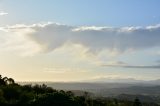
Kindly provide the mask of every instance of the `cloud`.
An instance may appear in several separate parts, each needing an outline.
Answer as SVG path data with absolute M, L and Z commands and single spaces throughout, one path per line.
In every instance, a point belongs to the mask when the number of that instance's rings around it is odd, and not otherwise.
M 41 47 L 41 51 L 45 52 L 49 52 L 61 47 L 62 46 L 68 43 L 76 44 L 81 45 L 86 48 L 87 48 L 88 52 L 93 53 L 98 53 L 103 50 L 107 50 L 111 52 L 115 51 L 121 53 L 125 52 L 126 51 L 134 51 L 146 49 L 156 47 L 160 47 L 160 25 L 151 26 L 143 27 L 122 27 L 118 28 L 108 27 L 84 26 L 78 27 L 80 26 L 70 26 L 61 24 L 51 23 L 46 23 L 44 24 L 23 25 L 20 24 L 12 26 L 2 27 L 0 29 L 7 32 L 18 34 L 22 36 L 24 36 L 30 41 L 34 42 Z
M 27 35 L 25 34 L 29 33 L 29 29 L 28 31 L 25 27 L 25 30 L 22 30 L 18 29 L 18 32 L 15 32 L 8 30 L 8 28 L 1 27 L 0 30 L 0 50 L 1 54 L 3 52 L 7 53 L 7 52 L 18 55 L 25 56 L 31 56 L 35 54 L 40 53 L 41 51 L 42 46 L 39 45 L 35 42 L 31 40 L 27 39 L 27 37 L 23 35 Z M 25 32 L 26 31 L 28 32 Z
M 89 81 L 96 82 L 115 82 L 113 83 L 117 82 L 121 83 L 119 82 L 124 83 L 127 82 L 125 83 L 132 82 L 138 82 L 141 80 L 138 80 L 139 78 L 138 79 L 133 77 L 133 76 L 120 75 L 112 74 L 114 75 L 108 74 L 110 75 L 104 75 L 96 76 L 90 79 Z
M 81 73 L 85 73 L 89 71 L 80 70 L 82 69 L 69 68 L 65 68 L 53 67 L 46 67 L 48 68 L 44 68 L 44 72 L 49 73 L 61 74 L 70 73 L 75 73 L 73 72 Z
M 160 60 L 157 60 L 156 63 L 160 63 Z
M 1 11 L 0 12 L 0 16 L 3 16 L 8 14 L 8 13 Z
M 125 68 L 140 68 L 153 69 L 160 69 L 160 65 L 151 65 L 149 66 L 145 65 L 143 66 L 122 66 Z
M 102 64 L 99 66 L 106 67 L 115 67 L 128 68 L 133 68 L 146 69 L 160 69 L 160 64 L 154 65 L 128 65 L 127 63 L 120 61 L 116 62 L 110 62 L 106 64 Z

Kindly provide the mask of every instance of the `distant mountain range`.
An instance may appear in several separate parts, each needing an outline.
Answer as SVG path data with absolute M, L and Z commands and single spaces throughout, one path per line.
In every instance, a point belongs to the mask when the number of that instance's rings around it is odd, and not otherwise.
M 90 82 L 103 83 L 126 83 L 130 84 L 141 83 L 149 84 L 160 85 L 160 79 L 154 80 L 139 80 L 132 78 L 126 78 L 122 79 L 122 78 L 117 79 L 105 78 L 97 78 L 99 79 L 94 79 L 86 81 L 84 82 Z
M 138 86 L 134 86 L 123 88 L 110 88 L 106 89 L 105 87 L 105 89 L 101 89 L 97 91 L 92 91 L 96 94 L 104 97 L 111 96 L 115 96 L 123 94 L 136 95 L 152 96 L 160 96 L 160 86 L 146 86 L 148 85 L 144 86 L 140 86 L 136 85 Z
M 160 80 L 155 80 L 147 81 L 131 79 L 117 79 L 104 81 L 104 79 L 103 78 L 103 82 L 99 80 L 95 81 L 81 82 L 44 82 L 20 82 L 18 83 L 23 85 L 26 84 L 43 84 L 43 83 L 55 89 L 62 90 L 70 90 L 74 92 L 76 96 L 77 95 L 83 95 L 85 91 L 90 92 L 88 93 L 94 97 L 112 97 L 120 99 L 132 100 L 136 97 L 140 98 L 142 101 L 147 102 L 156 102 L 160 100 Z
M 124 88 L 136 86 L 141 86 L 145 87 L 152 86 L 160 86 L 160 79 L 156 80 L 152 80 L 146 81 L 142 80 L 138 80 L 130 78 L 128 79 L 101 79 L 97 80 L 93 81 L 95 80 L 80 82 L 18 82 L 23 85 L 26 84 L 43 84 L 43 83 L 47 85 L 56 89 L 73 90 L 83 90 L 100 89 L 117 88 Z

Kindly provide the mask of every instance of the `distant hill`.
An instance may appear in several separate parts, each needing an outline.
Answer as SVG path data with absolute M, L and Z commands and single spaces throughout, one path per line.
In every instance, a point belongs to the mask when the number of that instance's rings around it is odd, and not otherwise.
M 116 98 L 120 100 L 127 100 L 132 101 L 136 98 L 138 98 L 143 102 L 148 102 L 150 103 L 157 102 L 155 103 L 159 102 L 160 98 L 160 96 L 150 96 L 144 95 L 140 95 L 136 94 L 138 95 L 134 95 L 132 94 L 133 95 L 127 94 L 121 94 L 115 97 Z
M 148 84 L 144 83 L 136 83 L 132 84 L 126 83 L 63 83 L 41 82 L 24 82 L 15 83 L 14 79 L 6 77 L 0 77 L 0 106 L 8 106 L 12 105 L 17 106 L 48 106 L 52 105 L 57 106 L 106 106 L 116 106 L 120 105 L 125 106 L 141 106 L 139 105 L 134 105 L 137 104 L 142 104 L 142 106 L 159 106 L 160 102 L 160 85 L 155 86 L 155 85 Z M 56 87 L 60 89 L 55 89 Z M 66 90 L 69 89 L 71 90 Z M 75 90 L 78 89 L 80 90 Z
M 101 89 L 97 91 L 94 92 L 98 95 L 100 95 L 105 97 L 110 96 L 116 96 L 122 94 L 138 95 L 151 96 L 159 96 L 160 94 L 160 86 L 131 86 L 133 87 L 119 88 L 104 89 Z
M 87 91 L 95 94 L 96 95 L 105 97 L 112 96 L 116 96 L 122 94 L 126 94 L 137 95 L 135 94 L 142 95 L 150 95 L 155 96 L 160 95 L 160 85 L 158 84 L 159 80 L 155 80 L 157 81 L 146 81 L 135 83 L 83 83 L 77 82 L 71 83 L 63 83 L 45 82 L 32 82 L 32 84 L 41 84 L 45 83 L 46 85 L 55 89 L 57 89 L 61 90 L 61 89 L 65 90 L 82 91 Z M 27 82 L 24 83 L 20 82 L 20 84 L 27 84 Z M 31 83 L 30 81 L 29 83 Z
M 117 79 L 103 78 L 96 78 L 98 79 L 94 79 L 86 81 L 86 82 L 101 83 L 120 83 L 135 84 L 140 84 L 138 83 L 147 84 L 156 85 L 160 85 L 160 79 L 154 80 L 139 80 L 132 78 L 126 78 L 122 79 L 124 78 Z
M 60 82 L 20 82 L 18 83 L 22 85 L 29 84 L 43 84 L 43 83 L 47 85 L 56 89 L 71 90 L 85 90 L 83 91 L 88 90 L 104 89 L 113 88 L 121 88 L 125 87 L 124 88 L 132 86 L 136 86 L 138 84 L 134 84 L 120 83 L 95 83 L 91 82 L 93 83 L 87 82 L 89 83 L 81 82 L 70 82 L 66 83 Z

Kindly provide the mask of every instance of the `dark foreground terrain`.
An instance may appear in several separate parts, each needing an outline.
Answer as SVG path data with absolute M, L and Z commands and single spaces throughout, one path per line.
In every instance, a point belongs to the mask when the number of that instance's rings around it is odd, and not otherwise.
M 20 85 L 14 82 L 15 81 L 11 78 L 3 77 L 0 74 L 0 106 L 159 106 L 160 100 L 158 99 L 157 98 L 156 102 L 148 101 L 149 102 L 142 101 L 137 97 L 141 97 L 140 96 L 130 95 L 120 95 L 116 97 L 101 97 L 93 96 L 92 93 L 90 93 L 83 91 L 81 95 L 74 95 L 74 93 L 72 93 L 76 91 L 60 90 L 56 90 L 43 84 L 39 84 L 29 85 L 31 84 L 24 85 Z

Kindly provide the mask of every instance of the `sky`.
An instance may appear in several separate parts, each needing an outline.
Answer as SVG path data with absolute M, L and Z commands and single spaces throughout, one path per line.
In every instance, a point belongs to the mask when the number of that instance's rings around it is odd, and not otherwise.
M 11 77 L 18 81 L 53 81 L 57 82 L 82 81 L 105 81 L 115 79 L 120 79 L 151 80 L 156 80 L 160 78 L 160 15 L 159 10 L 160 0 L 83 0 L 13 0 L 0 0 L 0 75 Z

